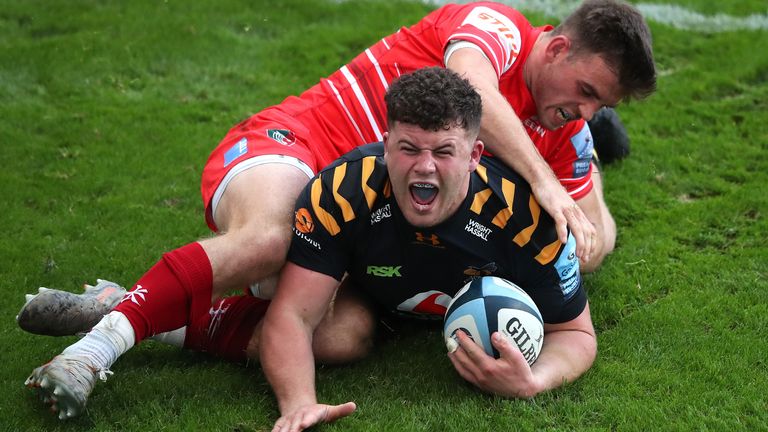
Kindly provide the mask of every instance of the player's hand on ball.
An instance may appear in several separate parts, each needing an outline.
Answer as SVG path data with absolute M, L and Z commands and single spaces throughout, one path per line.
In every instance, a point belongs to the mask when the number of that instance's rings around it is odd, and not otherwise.
M 493 345 L 500 352 L 500 358 L 496 359 L 488 355 L 462 331 L 458 331 L 456 335 L 458 339 L 459 348 L 448 355 L 455 368 L 461 377 L 484 391 L 506 397 L 525 398 L 533 397 L 537 392 L 536 381 L 531 369 L 519 349 L 497 332 L 492 335 L 491 340 Z
M 278 419 L 273 427 L 272 432 L 298 432 L 321 423 L 329 423 L 349 415 L 356 410 L 356 404 L 353 402 L 349 402 L 339 405 L 312 404 L 301 407 L 293 412 Z

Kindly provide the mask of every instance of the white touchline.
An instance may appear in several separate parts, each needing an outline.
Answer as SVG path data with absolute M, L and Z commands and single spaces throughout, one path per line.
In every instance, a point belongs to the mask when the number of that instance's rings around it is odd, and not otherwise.
M 643 14 L 647 19 L 676 28 L 704 33 L 712 33 L 742 30 L 768 30 L 768 12 L 740 17 L 720 13 L 713 15 L 707 15 L 676 5 L 660 3 L 633 3 Z M 549 16 L 561 19 L 571 12 L 581 1 L 575 0 L 500 0 L 500 2 L 519 9 L 539 12 Z M 469 3 L 469 0 L 448 1 L 444 0 L 422 0 L 423 3 L 437 6 L 449 3 Z M 347 0 L 335 0 L 342 3 Z

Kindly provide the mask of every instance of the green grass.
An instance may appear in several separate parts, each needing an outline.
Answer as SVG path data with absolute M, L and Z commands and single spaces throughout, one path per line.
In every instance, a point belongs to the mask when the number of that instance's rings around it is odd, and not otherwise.
M 0 430 L 182 430 L 269 431 L 278 410 L 260 369 L 231 364 L 149 342 L 121 357 L 110 380 L 95 387 L 86 416 L 63 423 L 51 416 L 22 384 L 28 373 L 76 339 L 28 336 L 13 321 L 25 294 L 41 286 L 74 289 L 99 277 L 131 284 L 166 251 L 208 234 L 203 221 L 198 179 L 209 152 L 232 125 L 252 113 L 306 88 L 384 35 L 420 19 L 431 7 L 406 1 L 235 1 L 3 1 L 0 11 L 0 185 L 4 203 L 0 220 L 9 230 L 0 241 L 1 316 L 0 335 Z M 661 75 L 658 93 L 645 102 L 623 106 L 619 111 L 634 140 L 631 158 L 606 169 L 606 198 L 620 227 L 617 249 L 597 274 L 586 277 L 601 351 L 593 369 L 578 381 L 529 401 L 509 401 L 480 394 L 459 380 L 446 357 L 439 335 L 433 330 L 401 335 L 377 348 L 373 356 L 356 365 L 318 370 L 320 400 L 332 403 L 356 400 L 360 409 L 351 417 L 319 429 L 337 431 L 592 430 L 767 430 L 768 281 L 765 267 L 768 202 L 768 33 L 753 31 L 710 33 L 687 32 L 651 22 Z M 700 13 L 765 14 L 764 0 L 743 0 L 737 6 L 698 0 L 675 2 Z M 538 13 L 531 13 L 533 23 L 553 22 Z

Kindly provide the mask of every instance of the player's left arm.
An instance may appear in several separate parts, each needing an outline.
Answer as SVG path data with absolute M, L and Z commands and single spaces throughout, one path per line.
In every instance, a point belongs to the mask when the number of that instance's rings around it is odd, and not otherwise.
M 260 359 L 263 370 L 277 398 L 281 416 L 275 423 L 273 431 L 300 431 L 320 423 L 333 421 L 352 413 L 357 407 L 352 401 L 339 405 L 329 405 L 318 403 L 315 390 L 315 365 L 312 349 L 313 333 L 329 308 L 338 283 L 333 277 L 301 267 L 288 261 L 281 273 L 278 288 L 264 319 L 260 344 Z
M 488 355 L 463 332 L 457 332 L 460 348 L 448 355 L 460 376 L 484 391 L 506 397 L 528 398 L 575 380 L 590 368 L 596 356 L 597 350 L 597 342 L 587 302 L 583 311 L 571 321 L 557 324 L 544 324 L 545 335 L 541 353 L 533 366 L 529 366 L 519 349 L 497 332 L 492 335 L 492 342 L 501 355 L 497 360 Z

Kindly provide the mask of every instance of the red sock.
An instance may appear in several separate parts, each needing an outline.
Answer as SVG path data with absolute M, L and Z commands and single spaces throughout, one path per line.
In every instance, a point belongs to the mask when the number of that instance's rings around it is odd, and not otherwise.
M 127 317 L 135 332 L 135 344 L 152 335 L 173 330 L 188 325 L 191 316 L 198 316 L 210 309 L 212 293 L 212 271 L 209 258 L 199 243 L 195 242 L 169 252 L 146 273 L 139 280 L 114 310 L 122 313 Z
M 242 362 L 248 359 L 246 350 L 255 328 L 263 317 L 270 302 L 250 295 L 230 296 L 219 301 L 203 314 L 192 317 L 192 323 L 188 326 L 184 344 L 185 348 L 208 353 L 231 361 Z

